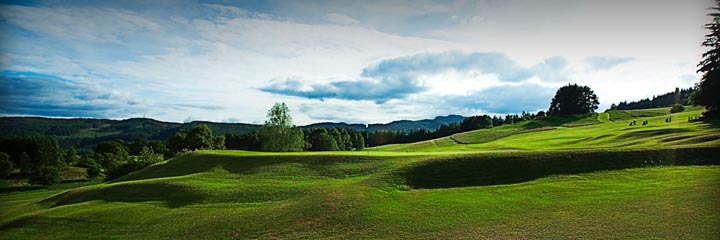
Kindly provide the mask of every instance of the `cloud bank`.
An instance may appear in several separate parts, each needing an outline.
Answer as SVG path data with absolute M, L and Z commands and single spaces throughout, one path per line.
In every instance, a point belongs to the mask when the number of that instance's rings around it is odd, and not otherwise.
M 311 99 L 318 99 L 323 100 L 329 98 L 348 100 L 370 100 L 380 104 L 384 103 L 389 100 L 403 98 L 411 94 L 422 92 L 427 89 L 415 79 L 405 77 L 397 78 L 382 78 L 378 80 L 372 80 L 340 81 L 318 84 L 308 84 L 298 80 L 293 79 L 289 79 L 272 84 L 259 89 L 263 91 L 276 94 L 301 97 Z
M 28 72 L 18 72 L 2 71 L 0 75 L 0 113 L 9 114 L 34 115 L 64 117 L 116 117 L 134 113 L 138 111 L 142 100 L 131 97 L 126 93 L 98 87 L 93 87 L 53 76 Z
M 28 115 L 121 118 L 145 116 L 167 121 L 180 121 L 195 115 L 198 120 L 227 121 L 264 122 L 266 110 L 275 102 L 285 101 L 293 110 L 298 124 L 338 120 L 365 120 L 369 122 L 385 122 L 400 119 L 419 119 L 454 113 L 466 115 L 546 109 L 554 89 L 569 82 L 591 86 L 606 107 L 613 102 L 647 97 L 679 87 L 690 87 L 698 78 L 695 65 L 702 50 L 698 44 L 703 40 L 706 8 L 710 1 L 659 1 L 649 6 L 641 2 L 603 1 L 560 1 L 551 3 L 527 1 L 411 1 L 207 1 L 185 0 L 151 1 L 39 1 L 6 1 L 0 4 L 0 94 L 0 115 Z
M 275 82 L 259 89 L 262 91 L 275 94 L 322 100 L 330 98 L 348 100 L 369 100 L 381 104 L 393 99 L 402 99 L 414 94 L 422 93 L 428 89 L 420 78 L 450 72 L 475 73 L 493 76 L 502 83 L 519 83 L 536 76 L 547 82 L 555 83 L 567 81 L 571 73 L 567 68 L 567 60 L 560 56 L 550 57 L 539 63 L 530 67 L 524 67 L 504 54 L 496 52 L 481 52 L 465 53 L 455 50 L 438 53 L 425 53 L 388 59 L 366 66 L 357 80 L 349 81 L 333 81 L 326 83 L 311 83 L 293 78 Z
M 594 71 L 604 70 L 608 70 L 625 63 L 628 63 L 635 60 L 634 58 L 630 57 L 624 57 L 602 56 L 591 56 L 584 59 L 589 68 Z

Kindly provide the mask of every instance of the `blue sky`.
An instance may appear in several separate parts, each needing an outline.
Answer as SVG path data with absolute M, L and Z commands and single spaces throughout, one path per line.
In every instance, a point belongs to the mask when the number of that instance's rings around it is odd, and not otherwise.
M 63 117 L 87 117 L 120 119 L 144 116 L 161 120 L 178 122 L 196 120 L 256 123 L 264 122 L 266 111 L 276 102 L 287 102 L 297 125 L 330 120 L 369 123 L 406 119 L 420 119 L 443 115 L 503 114 L 524 111 L 546 110 L 556 89 L 569 83 L 588 85 L 599 95 L 602 110 L 614 102 L 639 99 L 671 91 L 676 87 L 688 87 L 697 82 L 696 65 L 703 50 L 699 45 L 705 33 L 702 27 L 709 19 L 704 15 L 711 0 L 667 1 L 645 0 L 623 1 L 340 1 L 164 1 L 4 1 L 0 7 L 0 114 Z

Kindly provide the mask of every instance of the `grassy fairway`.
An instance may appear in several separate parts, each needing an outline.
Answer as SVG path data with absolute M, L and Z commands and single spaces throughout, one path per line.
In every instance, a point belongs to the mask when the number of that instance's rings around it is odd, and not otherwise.
M 699 110 L 673 115 L 674 122 L 665 124 L 663 115 L 648 117 L 651 126 L 627 126 L 628 119 L 613 118 L 613 113 L 587 116 L 569 121 L 563 120 L 547 124 L 527 123 L 460 134 L 424 143 L 389 146 L 361 152 L 269 153 L 238 151 L 206 151 L 196 152 L 157 164 L 111 182 L 63 190 L 63 186 L 50 189 L 0 193 L 0 239 L 189 239 L 246 238 L 427 239 L 481 238 L 488 239 L 548 238 L 553 239 L 663 238 L 678 239 L 720 239 L 720 153 L 717 128 L 711 123 L 688 123 L 686 118 Z
M 688 117 L 701 115 L 702 110 L 697 108 L 690 108 L 685 112 L 669 114 L 669 107 L 659 109 L 622 111 L 610 111 L 608 120 L 605 112 L 597 116 L 582 118 L 569 122 L 565 119 L 555 119 L 549 122 L 524 122 L 520 124 L 506 125 L 495 128 L 478 130 L 457 134 L 447 137 L 410 144 L 396 144 L 377 147 L 372 149 L 378 151 L 439 152 L 493 151 L 508 150 L 548 150 L 646 148 L 687 146 L 720 146 L 720 122 L 703 123 L 697 122 L 689 122 Z M 636 120 L 637 126 L 628 126 L 631 120 Z M 643 120 L 648 120 L 650 124 L 642 127 Z M 666 117 L 672 117 L 672 122 L 665 122 Z M 640 118 L 635 118 L 631 116 L 645 116 Z
M 206 152 L 188 155 L 141 171 L 111 183 L 78 188 L 59 194 L 54 190 L 0 194 L 2 215 L 0 228 L 3 239 L 22 239 L 43 236 L 54 238 L 197 238 L 322 238 L 455 238 L 459 237 L 510 238 L 535 237 L 562 238 L 629 238 L 713 238 L 719 235 L 715 227 L 720 223 L 720 166 L 702 166 L 651 167 L 570 175 L 551 175 L 533 180 L 501 185 L 450 187 L 412 190 L 407 181 L 418 168 L 438 161 L 437 156 L 410 155 L 406 156 L 372 156 L 313 154 L 280 155 Z M 439 167 L 456 171 L 464 166 Z

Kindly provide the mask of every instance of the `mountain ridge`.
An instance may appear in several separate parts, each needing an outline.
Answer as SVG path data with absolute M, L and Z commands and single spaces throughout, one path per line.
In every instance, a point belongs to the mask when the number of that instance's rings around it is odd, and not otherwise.
M 259 130 L 262 125 L 243 123 L 225 123 L 205 121 L 195 121 L 186 123 L 166 122 L 148 118 L 131 118 L 120 120 L 88 118 L 54 118 L 31 116 L 1 116 L 0 121 L 0 136 L 27 136 L 40 135 L 57 137 L 63 147 L 75 147 L 80 148 L 89 147 L 101 142 L 119 139 L 127 141 L 131 141 L 137 138 L 144 138 L 150 140 L 164 140 L 172 136 L 181 129 L 188 130 L 199 124 L 207 124 L 215 135 L 233 134 L 238 135 Z M 458 115 L 449 115 L 445 116 L 438 116 L 432 119 L 414 120 L 398 120 L 383 124 L 369 124 L 367 130 L 372 131 L 407 131 L 423 129 L 434 130 L 443 124 L 462 121 L 465 117 Z M 347 128 L 359 131 L 365 130 L 365 124 L 337 122 L 321 122 L 299 127 L 310 130 L 317 128 Z

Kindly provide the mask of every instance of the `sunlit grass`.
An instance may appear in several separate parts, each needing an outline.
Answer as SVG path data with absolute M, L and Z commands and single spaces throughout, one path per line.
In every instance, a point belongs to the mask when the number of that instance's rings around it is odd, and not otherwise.
M 395 144 L 371 148 L 372 151 L 431 152 L 457 152 L 480 151 L 517 150 L 556 150 L 579 149 L 604 149 L 657 148 L 687 146 L 720 146 L 720 122 L 689 122 L 688 117 L 700 116 L 703 110 L 696 108 L 691 108 L 687 111 L 673 114 L 669 114 L 669 108 L 658 109 L 623 111 L 610 111 L 610 117 L 622 113 L 630 113 L 640 116 L 651 116 L 653 117 L 637 118 L 635 126 L 628 126 L 632 118 L 628 118 L 624 115 L 623 120 L 601 122 L 596 119 L 597 124 L 570 127 L 566 126 L 559 126 L 532 128 L 527 127 L 530 123 L 526 122 L 518 124 L 456 134 L 448 137 L 416 143 L 406 144 Z M 644 126 L 640 123 L 645 120 L 649 121 L 650 125 Z M 665 122 L 666 117 L 672 117 L 672 122 Z M 586 118 L 582 121 L 592 121 Z
M 652 123 L 648 126 L 627 126 L 628 120 L 612 120 L 612 115 L 595 115 L 552 126 L 526 127 L 527 123 L 465 133 L 425 142 L 378 147 L 366 151 L 275 153 L 224 150 L 194 152 L 152 166 L 110 182 L 85 186 L 65 184 L 46 189 L 0 193 L 0 239 L 67 239 L 90 238 L 141 239 L 313 238 L 358 239 L 446 239 L 469 238 L 505 239 L 626 239 L 630 238 L 713 239 L 720 237 L 720 169 L 718 165 L 718 129 L 711 123 L 689 123 L 685 118 L 700 112 L 696 110 L 673 115 L 673 123 L 664 123 L 665 114 L 644 118 Z

